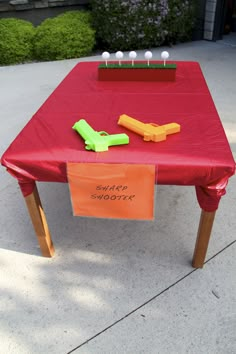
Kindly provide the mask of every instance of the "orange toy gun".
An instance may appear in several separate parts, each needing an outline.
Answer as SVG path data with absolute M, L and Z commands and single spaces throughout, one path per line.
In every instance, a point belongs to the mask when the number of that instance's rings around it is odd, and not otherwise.
M 159 125 L 152 123 L 143 123 L 125 114 L 122 114 L 118 120 L 118 124 L 125 127 L 130 130 L 144 137 L 144 141 L 148 141 L 159 142 L 165 140 L 166 140 L 167 135 L 176 133 L 180 132 L 180 125 L 176 123 L 171 123 L 163 125 Z

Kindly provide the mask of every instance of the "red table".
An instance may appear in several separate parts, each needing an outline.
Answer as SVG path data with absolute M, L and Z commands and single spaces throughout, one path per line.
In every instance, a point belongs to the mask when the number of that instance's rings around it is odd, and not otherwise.
M 235 172 L 235 163 L 221 123 L 199 65 L 195 62 L 177 62 L 176 82 L 106 82 L 97 80 L 97 62 L 85 62 L 77 64 L 36 113 L 2 156 L 1 162 L 13 176 L 17 178 L 26 201 L 31 218 L 44 256 L 52 256 L 54 250 L 46 220 L 37 190 L 35 181 L 67 182 L 66 162 L 126 163 L 151 164 L 156 165 L 156 184 L 195 186 L 197 198 L 202 211 L 193 260 L 193 267 L 202 267 L 204 262 L 214 218 L 221 196 L 224 195 L 228 180 Z M 108 152 L 97 153 L 84 150 L 84 142 L 72 128 L 73 124 L 81 118 L 85 118 L 96 131 L 106 130 L 110 134 L 126 132 L 130 137 L 130 145 L 110 147 Z M 166 141 L 158 143 L 144 142 L 141 137 L 116 124 L 120 114 L 126 114 L 143 122 L 162 124 L 173 122 L 181 124 L 181 133 L 169 136 Z

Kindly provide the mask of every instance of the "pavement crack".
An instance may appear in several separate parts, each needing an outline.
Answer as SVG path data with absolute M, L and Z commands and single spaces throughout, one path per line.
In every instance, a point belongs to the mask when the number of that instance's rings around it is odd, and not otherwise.
M 113 327 L 139 310 L 156 299 L 163 294 L 172 288 L 183 280 L 188 277 L 195 272 L 199 270 L 198 268 L 195 268 L 182 277 L 160 292 L 131 311 L 127 313 L 127 314 L 103 329 L 79 345 L 68 352 L 65 354 L 70 354 L 72 353 L 76 350 L 87 344 L 94 339 L 105 332 Z M 233 241 L 207 260 L 204 264 L 204 265 L 208 263 L 213 259 L 223 252 L 228 248 L 231 246 L 236 243 L 236 240 Z M 217 298 L 219 299 L 220 298 L 218 292 L 212 290 L 212 294 Z M 143 316 L 145 315 L 140 315 Z
M 216 290 L 212 290 L 212 293 L 218 300 L 220 297 L 217 291 Z
M 94 339 L 100 335 L 113 327 L 139 310 L 169 290 L 183 280 L 193 273 L 198 270 L 197 268 L 192 270 L 182 277 L 168 287 L 164 289 L 160 292 L 145 302 L 128 313 L 127 314 L 103 329 L 103 330 L 97 333 L 70 351 L 65 354 L 70 354 L 74 352 L 76 350 L 87 344 Z
M 230 247 L 234 244 L 236 243 L 236 240 L 233 241 L 222 249 L 207 260 L 204 264 L 206 264 L 216 257 Z

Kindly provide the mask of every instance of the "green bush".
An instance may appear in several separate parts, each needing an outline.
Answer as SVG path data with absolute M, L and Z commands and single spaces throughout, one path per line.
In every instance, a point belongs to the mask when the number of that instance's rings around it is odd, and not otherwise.
M 128 0 L 124 1 L 116 0 L 92 0 L 93 25 L 96 31 L 96 37 L 97 41 L 103 49 L 113 50 L 124 50 L 148 48 L 157 46 L 172 41 L 174 36 L 176 42 L 190 38 L 193 25 L 193 4 L 196 0 L 183 1 L 181 0 Z
M 166 21 L 166 43 L 173 43 L 185 41 L 191 39 L 193 29 L 196 17 L 196 1 L 188 1 L 171 0 L 169 3 L 169 12 Z
M 90 54 L 95 43 L 95 33 L 90 24 L 90 14 L 83 11 L 71 11 L 53 18 L 47 19 L 40 24 L 36 29 L 36 32 L 34 40 L 34 51 L 36 59 L 43 60 L 56 60 L 74 58 L 84 56 Z
M 0 65 L 6 65 L 20 63 L 32 60 L 32 41 L 35 31 L 35 29 L 31 23 L 27 21 L 18 19 L 10 18 L 5 18 L 0 20 Z
M 57 16 L 57 18 L 61 18 L 65 19 L 72 20 L 76 19 L 82 23 L 85 24 L 91 25 L 92 20 L 91 15 L 92 14 L 88 11 L 67 11 Z

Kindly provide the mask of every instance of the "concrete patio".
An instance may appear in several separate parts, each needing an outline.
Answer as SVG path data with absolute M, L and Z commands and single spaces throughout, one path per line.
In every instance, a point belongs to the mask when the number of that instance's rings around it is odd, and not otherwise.
M 54 258 L 50 259 L 41 257 L 38 245 L 17 181 L 1 167 L 0 222 L 0 354 L 37 354 L 46 353 L 55 354 L 78 353 L 111 354 L 135 353 L 176 354 L 232 354 L 236 352 L 236 176 L 230 179 L 226 195 L 222 198 L 215 220 L 204 269 L 192 269 L 191 264 L 200 213 L 193 187 L 157 186 L 155 222 L 143 222 L 78 218 L 72 216 L 69 192 L 67 184 L 43 183 L 38 186 L 56 250 Z M 0 109 L 0 156 L 39 107 L 76 63 L 83 60 L 97 60 L 101 57 L 88 58 L 0 67 Z M 173 60 L 190 60 L 200 62 L 205 77 L 221 119 L 233 153 L 236 160 L 236 32 L 217 42 L 200 41 L 176 45 L 168 49 Z M 152 50 L 158 59 L 163 48 Z

